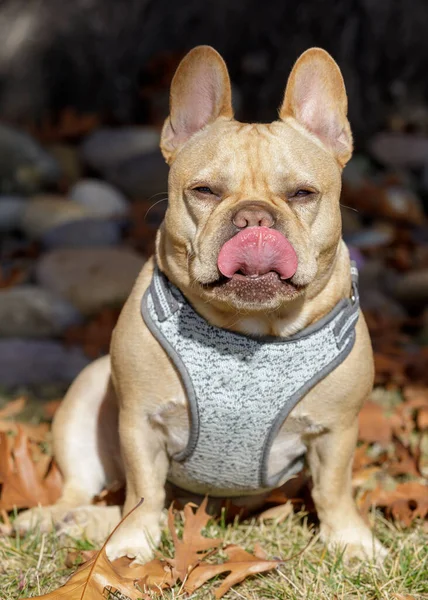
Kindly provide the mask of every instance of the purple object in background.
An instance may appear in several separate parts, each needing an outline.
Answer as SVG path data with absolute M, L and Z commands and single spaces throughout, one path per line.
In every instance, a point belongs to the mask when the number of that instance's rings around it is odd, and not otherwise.
M 355 261 L 356 265 L 359 270 L 363 268 L 365 263 L 365 259 L 360 251 L 360 250 L 353 246 L 348 246 L 348 248 L 351 260 Z

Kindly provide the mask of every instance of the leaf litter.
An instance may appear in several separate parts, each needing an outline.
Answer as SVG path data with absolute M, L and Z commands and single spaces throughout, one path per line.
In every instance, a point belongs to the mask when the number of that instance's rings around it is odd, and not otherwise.
M 221 598 L 234 585 L 241 582 L 249 576 L 275 569 L 286 561 L 281 559 L 267 559 L 261 548 L 257 544 L 253 555 L 238 545 L 227 545 L 224 550 L 227 560 L 217 563 L 206 562 L 222 543 L 222 539 L 208 538 L 201 534 L 211 517 L 206 513 L 207 499 L 194 511 L 194 505 L 186 504 L 184 511 L 184 525 L 181 539 L 177 533 L 174 510 L 170 508 L 168 516 L 168 524 L 175 550 L 173 559 L 162 555 L 143 565 L 133 564 L 131 560 L 123 558 L 110 562 L 106 554 L 106 545 L 114 533 L 127 517 L 123 519 L 107 539 L 100 551 L 81 555 L 89 559 L 81 565 L 63 586 L 47 594 L 38 597 L 45 600 L 63 599 L 76 600 L 97 600 L 106 596 L 107 591 L 115 596 L 119 593 L 132 600 L 148 600 L 153 597 L 153 592 L 160 592 L 165 588 L 171 588 L 180 582 L 185 593 L 192 593 L 212 578 L 224 573 L 229 574 L 214 590 L 214 598 Z M 78 555 L 67 558 L 70 565 L 70 559 L 78 559 Z M 133 510 L 137 509 L 141 502 Z
M 83 550 L 67 555 L 66 566 L 71 567 L 83 563 L 64 586 L 41 598 L 102 598 L 110 590 L 120 597 L 147 599 L 179 584 L 181 592 L 190 594 L 214 577 L 226 576 L 214 590 L 215 598 L 221 598 L 229 589 L 249 576 L 275 569 L 283 563 L 283 559 L 268 559 L 260 548 L 255 548 L 252 554 L 244 548 L 230 544 L 224 547 L 221 539 L 204 537 L 203 532 L 210 518 L 204 502 L 195 512 L 194 505 L 188 504 L 183 509 L 184 526 L 181 537 L 177 531 L 177 514 L 171 507 L 168 513 L 168 527 L 174 550 L 173 557 L 159 555 L 145 565 L 135 565 L 125 557 L 111 563 L 105 553 L 105 545 L 99 552 Z M 416 519 L 424 520 L 428 531 L 428 433 L 427 429 L 428 401 L 428 387 L 423 384 L 414 385 L 407 381 L 387 391 L 377 388 L 361 411 L 359 441 L 354 460 L 353 484 L 359 509 L 366 516 L 375 507 L 383 511 L 384 515 L 404 527 L 410 527 Z M 11 529 L 8 513 L 14 509 L 51 504 L 61 493 L 61 476 L 46 447 L 49 443 L 49 424 L 28 425 L 16 421 L 25 407 L 25 398 L 18 398 L 0 410 L 0 515 L 3 522 L 0 529 L 3 534 L 9 534 Z M 313 510 L 310 500 L 307 474 L 303 473 L 290 485 L 275 490 L 269 495 L 258 520 L 281 523 L 297 508 L 304 507 L 307 512 Z M 102 492 L 94 501 L 99 504 L 119 504 L 123 490 L 113 487 Z M 56 401 L 43 414 L 45 421 L 49 421 L 60 403 Z

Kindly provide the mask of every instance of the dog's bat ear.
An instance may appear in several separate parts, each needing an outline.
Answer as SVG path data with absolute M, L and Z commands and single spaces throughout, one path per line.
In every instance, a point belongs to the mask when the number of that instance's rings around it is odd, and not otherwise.
M 231 86 L 227 68 L 223 58 L 210 46 L 199 46 L 190 51 L 180 63 L 172 81 L 170 95 L 170 115 L 166 120 L 162 131 L 161 142 L 161 150 L 167 162 L 171 162 L 179 149 L 196 133 L 220 117 L 233 118 L 233 113 L 231 95 Z
M 280 109 L 280 119 L 285 120 L 292 117 L 308 131 L 316 136 L 332 151 L 342 168 L 351 157 L 353 144 L 351 131 L 347 116 L 347 97 L 342 74 L 337 64 L 327 52 L 319 48 L 312 48 L 303 53 L 296 62 L 288 80 L 283 103 Z

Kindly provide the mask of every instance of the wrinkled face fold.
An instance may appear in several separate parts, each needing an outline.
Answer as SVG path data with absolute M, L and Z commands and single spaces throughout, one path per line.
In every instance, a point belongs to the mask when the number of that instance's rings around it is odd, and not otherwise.
M 294 96 L 301 94 L 307 103 L 308 94 L 288 88 L 281 113 L 282 119 L 267 125 L 238 123 L 231 118 L 230 88 L 224 64 L 215 51 L 203 47 L 192 51 L 196 56 L 192 59 L 186 56 L 174 79 L 171 94 L 171 114 L 163 129 L 162 149 L 171 165 L 169 185 L 169 205 L 164 226 L 160 231 L 159 249 L 164 255 L 164 266 L 173 280 L 205 301 L 240 312 L 276 310 L 303 294 L 316 278 L 333 261 L 341 233 L 339 204 L 341 165 L 345 160 L 345 146 L 351 143 L 346 117 L 343 125 L 329 122 L 325 123 L 325 116 L 311 103 L 299 112 L 304 114 L 298 119 Z M 322 58 L 337 76 L 337 66 L 322 50 Z M 290 78 L 291 83 L 299 61 Z

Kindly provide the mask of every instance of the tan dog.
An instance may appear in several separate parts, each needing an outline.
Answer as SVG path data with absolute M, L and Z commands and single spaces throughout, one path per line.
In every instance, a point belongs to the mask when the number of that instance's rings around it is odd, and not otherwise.
M 352 154 L 352 138 L 347 117 L 347 97 L 339 67 L 325 51 L 311 48 L 300 57 L 290 75 L 278 121 L 268 124 L 242 124 L 233 119 L 229 76 L 222 58 L 211 47 L 198 47 L 188 54 L 178 68 L 171 87 L 171 112 L 162 131 L 161 149 L 170 166 L 168 211 L 157 237 L 156 263 L 208 324 L 248 336 L 275 336 L 285 339 L 320 321 L 342 300 L 351 296 L 350 260 L 341 238 L 340 208 L 341 170 Z M 85 504 L 111 480 L 126 479 L 127 493 L 124 513 L 128 513 L 143 496 L 144 501 L 114 536 L 108 546 L 109 558 L 127 555 L 146 562 L 160 538 L 160 519 L 165 500 L 165 486 L 172 457 L 186 448 L 192 418 L 181 376 L 144 321 L 140 310 L 141 300 L 153 277 L 153 258 L 144 267 L 123 310 L 113 336 L 110 355 L 90 365 L 72 385 L 56 417 L 53 428 L 55 456 L 66 480 L 63 495 L 58 505 L 41 510 L 42 526 L 47 526 Z M 322 538 L 331 545 L 344 544 L 352 555 L 384 555 L 384 550 L 358 514 L 351 493 L 351 465 L 357 437 L 357 414 L 372 388 L 373 374 L 372 350 L 362 314 L 355 328 L 356 340 L 349 354 L 337 367 L 308 391 L 281 425 L 269 455 L 269 473 L 280 471 L 290 441 L 305 445 L 313 482 L 313 496 L 320 520 Z M 267 250 L 251 250 L 242 231 L 266 243 Z M 203 483 L 186 489 L 216 496 L 223 491 Z M 29 513 L 24 513 L 17 520 L 17 528 L 29 527 Z M 284 254 L 271 258 L 277 243 Z M 239 273 L 234 261 L 245 265 Z M 239 487 L 229 495 L 243 495 Z

